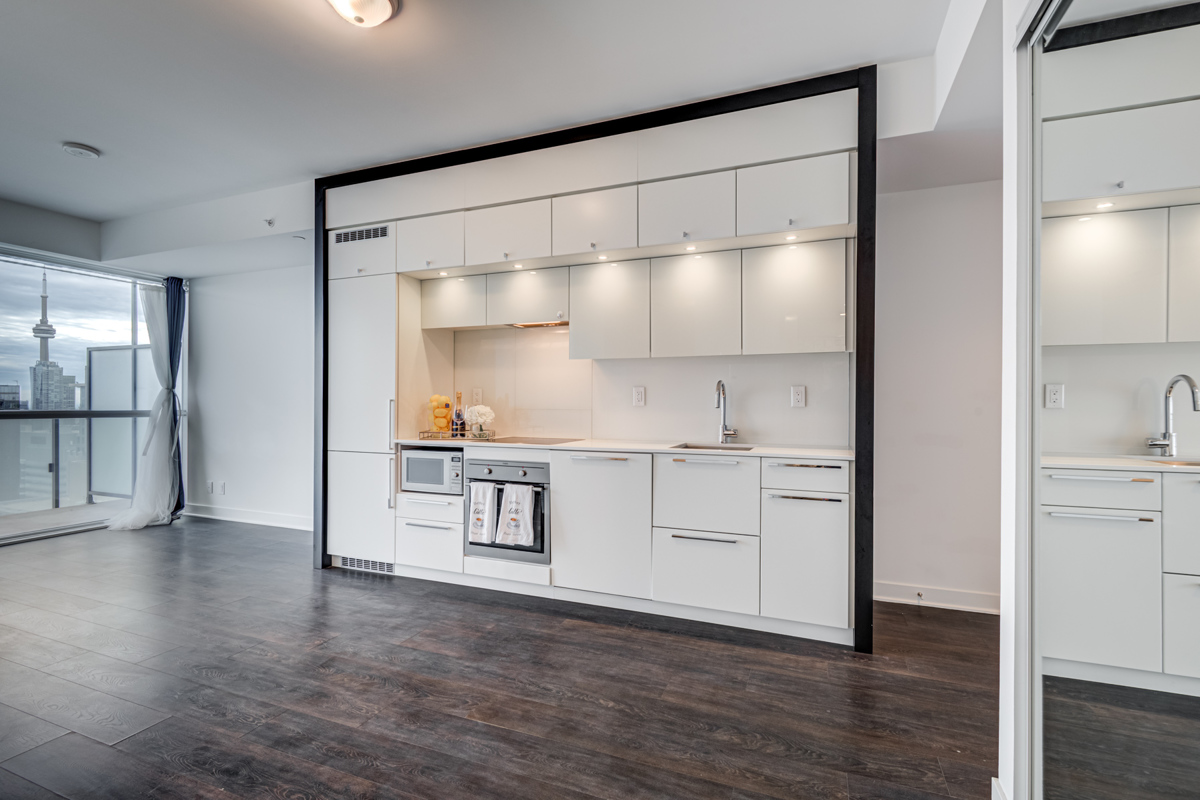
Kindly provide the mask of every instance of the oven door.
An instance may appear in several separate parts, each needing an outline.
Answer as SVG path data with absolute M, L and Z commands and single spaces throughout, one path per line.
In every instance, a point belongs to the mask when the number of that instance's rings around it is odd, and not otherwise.
M 403 491 L 434 493 L 461 493 L 461 482 L 457 488 L 453 486 L 452 475 L 451 453 L 428 450 L 402 450 L 402 464 L 401 487 Z
M 469 525 L 464 533 L 465 555 L 549 565 L 550 561 L 550 494 L 548 486 L 536 485 L 534 489 L 534 497 L 532 518 L 534 533 L 534 540 L 532 546 L 523 546 L 493 543 L 486 544 L 469 541 Z M 503 490 L 504 484 L 497 484 L 496 499 L 496 520 L 503 518 L 502 509 Z M 470 497 L 470 481 L 468 481 L 467 497 Z

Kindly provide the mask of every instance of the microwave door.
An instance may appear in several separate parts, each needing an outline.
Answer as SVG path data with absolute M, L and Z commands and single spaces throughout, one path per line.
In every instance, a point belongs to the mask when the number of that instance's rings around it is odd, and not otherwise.
M 443 489 L 448 483 L 446 473 L 448 466 L 447 461 L 440 457 L 424 457 L 410 454 L 405 456 L 405 484 L 414 489 L 427 488 L 433 490 Z

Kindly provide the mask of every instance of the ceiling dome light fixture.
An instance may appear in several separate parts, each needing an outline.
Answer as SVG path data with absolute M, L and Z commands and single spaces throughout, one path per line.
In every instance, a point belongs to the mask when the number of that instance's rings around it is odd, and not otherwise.
M 387 21 L 397 14 L 399 10 L 399 0 L 327 0 L 343 19 L 358 27 L 375 27 Z
M 74 142 L 63 142 L 62 147 L 63 151 L 75 157 L 87 159 L 96 159 L 101 156 L 101 152 L 95 148 L 85 144 Z

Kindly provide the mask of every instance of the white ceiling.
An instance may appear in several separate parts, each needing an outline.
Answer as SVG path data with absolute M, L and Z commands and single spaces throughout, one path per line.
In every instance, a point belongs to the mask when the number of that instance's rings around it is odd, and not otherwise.
M 0 149 L 0 197 L 98 221 L 310 179 L 324 174 L 607 118 L 861 65 L 909 59 L 933 53 L 950 0 L 724 0 L 406 0 L 400 16 L 377 29 L 358 29 L 343 22 L 324 0 L 186 0 L 91 0 L 61 3 L 5 2 L 0 30 Z M 59 150 L 63 140 L 83 141 L 105 151 L 99 161 L 76 160 Z

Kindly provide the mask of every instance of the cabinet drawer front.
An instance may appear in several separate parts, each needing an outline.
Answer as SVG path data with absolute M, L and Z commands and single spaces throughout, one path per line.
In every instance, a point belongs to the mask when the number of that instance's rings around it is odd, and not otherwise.
M 455 267 L 464 265 L 464 212 L 453 213 L 415 218 L 396 223 L 396 272 L 404 272 L 427 269 Z
M 1157 511 L 1162 509 L 1161 475 L 1157 473 L 1056 469 L 1045 468 L 1041 473 L 1041 503 L 1045 505 Z
M 1197 634 L 1200 629 L 1200 577 L 1188 575 L 1164 574 L 1163 579 L 1163 633 L 1164 673 L 1200 678 L 1200 638 Z
M 752 535 L 759 533 L 760 458 L 730 455 L 689 455 L 684 451 L 677 455 L 654 455 L 654 472 L 653 522 L 655 526 Z
M 762 495 L 762 528 L 760 536 L 762 552 L 760 613 L 764 616 L 842 628 L 849 627 L 850 591 L 850 497 L 844 494 L 763 489 Z
M 396 254 L 395 223 L 384 223 L 359 229 L 332 231 L 328 232 L 328 279 L 334 279 L 391 273 L 395 272 Z
M 472 265 L 515 261 L 551 255 L 551 201 L 546 199 L 467 211 L 465 217 L 465 245 L 466 265 Z
M 759 614 L 759 569 L 760 555 L 758 538 L 690 530 L 655 528 L 653 532 L 653 600 L 747 614 Z
M 1182 474 L 1166 474 L 1162 476 L 1163 542 L 1163 572 L 1200 575 L 1200 474 Z
M 850 478 L 851 462 L 789 458 L 762 458 L 762 468 L 761 485 L 764 489 L 787 489 L 804 491 L 848 493 L 850 489 Z
M 464 509 L 464 497 L 460 495 L 452 495 L 429 493 L 402 492 L 396 495 L 396 516 L 417 520 L 424 520 L 442 522 L 462 523 L 465 518 Z
M 1162 670 L 1162 593 L 1160 513 L 1156 512 L 1043 506 L 1040 512 L 1038 539 L 1039 574 L 1038 578 L 1040 635 L 1043 656 L 1150 671 Z
M 736 219 L 735 172 L 730 171 L 639 185 L 638 192 L 639 246 L 645 246 L 727 238 L 735 236 Z
M 849 153 L 839 153 L 829 155 L 746 168 L 737 171 L 737 234 L 741 236 L 845 224 L 849 222 Z
M 462 523 L 435 522 L 397 517 L 395 527 L 395 542 L 396 563 L 406 565 L 453 572 L 463 572 L 464 544 L 464 529 Z

